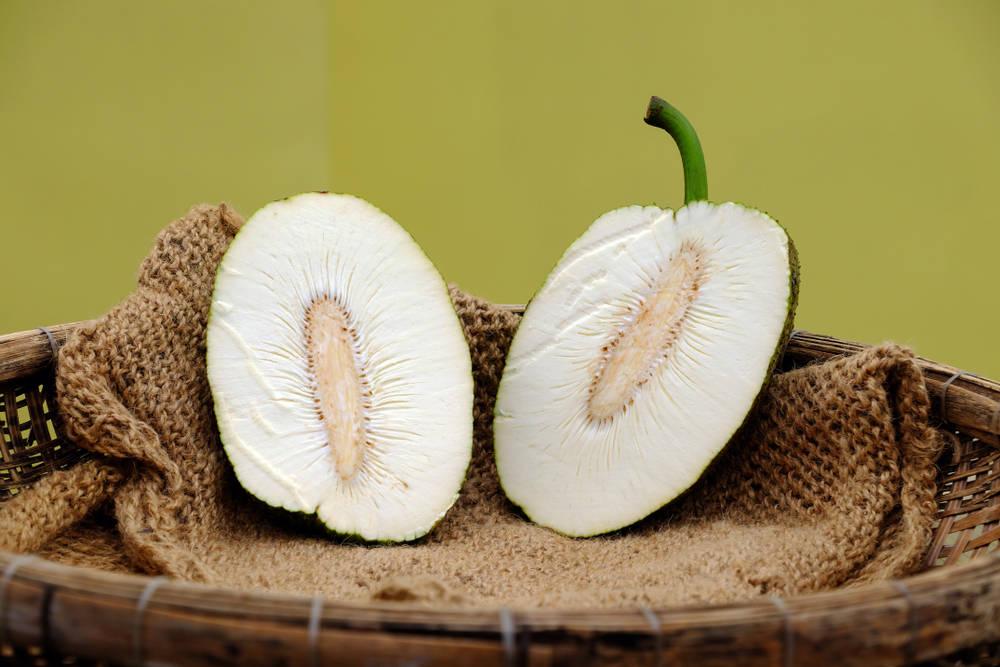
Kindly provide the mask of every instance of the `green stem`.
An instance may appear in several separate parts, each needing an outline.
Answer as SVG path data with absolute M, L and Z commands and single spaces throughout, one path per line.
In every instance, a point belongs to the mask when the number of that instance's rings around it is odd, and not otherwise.
M 681 113 L 665 101 L 655 96 L 651 98 L 644 122 L 667 131 L 675 141 L 681 154 L 685 188 L 685 204 L 695 201 L 707 199 L 707 178 L 704 155 L 698 138 L 693 127 Z

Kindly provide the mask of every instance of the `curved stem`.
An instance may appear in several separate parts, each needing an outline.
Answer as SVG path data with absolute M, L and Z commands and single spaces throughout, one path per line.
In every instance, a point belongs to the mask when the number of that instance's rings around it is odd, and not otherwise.
M 665 101 L 655 96 L 651 100 L 644 120 L 647 124 L 660 128 L 668 132 L 675 141 L 681 154 L 685 188 L 685 204 L 695 201 L 707 199 L 707 178 L 704 155 L 698 138 L 693 127 L 681 113 Z

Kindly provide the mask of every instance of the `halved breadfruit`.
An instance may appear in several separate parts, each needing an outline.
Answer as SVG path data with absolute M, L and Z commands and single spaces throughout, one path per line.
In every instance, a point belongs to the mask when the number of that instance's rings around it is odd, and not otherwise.
M 455 501 L 471 456 L 473 388 L 469 350 L 443 280 L 412 238 L 388 216 L 361 199 L 345 195 L 309 193 L 268 204 L 248 220 L 220 263 L 207 330 L 207 367 L 221 439 L 241 484 L 261 500 L 286 510 L 313 514 L 332 531 L 376 541 L 406 541 L 427 533 Z
M 718 205 L 703 201 L 703 183 L 697 198 L 675 212 L 654 207 L 629 206 L 603 215 L 568 249 L 528 307 L 513 340 L 498 392 L 494 428 L 497 469 L 505 493 L 534 521 L 569 536 L 589 536 L 628 526 L 666 504 L 694 483 L 737 431 L 770 375 L 789 334 L 797 295 L 798 269 L 794 247 L 785 231 L 766 214 L 732 203 Z

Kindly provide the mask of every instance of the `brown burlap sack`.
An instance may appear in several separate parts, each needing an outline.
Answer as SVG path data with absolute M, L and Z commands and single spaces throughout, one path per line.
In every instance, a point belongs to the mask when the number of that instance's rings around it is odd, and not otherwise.
M 494 394 L 518 317 L 456 290 L 451 292 L 470 345 L 476 382 L 474 459 L 458 502 L 432 534 L 411 545 L 377 546 L 348 543 L 304 526 L 248 496 L 236 483 L 218 440 L 204 367 L 204 333 L 216 267 L 242 220 L 228 207 L 199 206 L 164 230 L 141 269 L 137 291 L 103 318 L 77 332 L 59 354 L 58 399 L 70 438 L 100 455 L 71 470 L 57 473 L 0 508 L 0 549 L 36 552 L 62 563 L 157 574 L 239 588 L 282 589 L 346 600 L 423 600 L 431 604 L 598 607 L 732 600 L 769 593 L 783 596 L 904 575 L 917 569 L 929 541 L 934 511 L 935 457 L 942 443 L 927 421 L 928 398 L 912 353 L 888 343 L 857 355 L 776 375 L 740 436 L 685 496 L 634 527 L 600 538 L 570 539 L 529 523 L 507 502 L 498 483 L 492 457 L 491 425 Z

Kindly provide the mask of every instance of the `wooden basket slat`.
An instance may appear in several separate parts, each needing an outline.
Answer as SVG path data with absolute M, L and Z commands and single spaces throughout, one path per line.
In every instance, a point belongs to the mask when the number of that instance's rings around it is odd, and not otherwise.
M 664 664 L 723 664 L 774 665 L 786 656 L 786 630 L 791 629 L 793 664 L 898 664 L 904 660 L 932 660 L 978 643 L 1000 641 L 996 615 L 1000 605 L 1000 559 L 996 555 L 947 568 L 938 568 L 907 579 L 905 595 L 892 582 L 787 599 L 787 615 L 769 600 L 727 605 L 657 610 L 661 629 L 660 643 Z M 269 593 L 252 594 L 170 581 L 157 590 L 142 619 L 141 653 L 156 661 L 190 664 L 305 664 L 311 659 L 308 631 L 313 598 Z M 42 561 L 21 567 L 8 589 L 9 638 L 18 644 L 44 646 L 49 652 L 126 662 L 134 658 L 137 601 L 148 584 L 148 578 L 83 570 Z M 361 664 L 365 659 L 433 660 L 433 664 L 465 664 L 472 653 L 497 665 L 505 656 L 501 618 L 496 610 L 431 609 L 415 606 L 329 603 L 321 609 L 319 655 L 328 664 Z M 612 612 L 525 610 L 514 615 L 518 636 L 529 643 L 533 664 L 546 664 L 548 657 L 569 665 L 598 654 L 634 665 L 655 662 L 655 638 L 648 620 L 638 609 Z M 917 621 L 917 635 L 912 635 L 911 617 Z M 0 555 L 0 569 L 10 560 Z
M 53 462 L 57 452 L 49 447 L 45 447 L 52 439 L 49 434 L 45 418 L 44 399 L 38 386 L 31 385 L 27 387 L 25 396 L 28 409 L 33 442 L 39 446 L 47 463 Z
M 0 336 L 0 383 L 21 379 L 36 374 L 49 368 L 52 360 L 52 350 L 48 339 L 42 331 L 36 330 L 13 333 Z M 65 343 L 70 333 L 87 322 L 78 322 L 47 327 L 57 345 L 61 345 Z
M 6 423 L 7 428 L 6 432 L 10 445 L 10 452 L 15 455 L 22 453 L 26 447 L 26 443 L 22 433 L 17 394 L 14 390 L 9 389 L 3 392 Z
M 989 545 L 995 541 L 1000 539 L 1000 529 L 992 528 L 989 526 L 984 525 L 980 527 L 983 529 L 983 533 L 968 543 L 966 550 L 979 550 Z
M 957 521 L 953 524 L 952 528 L 956 530 L 963 530 L 974 527 L 981 524 L 985 525 L 1000 520 L 1000 505 L 994 505 L 974 512 Z

